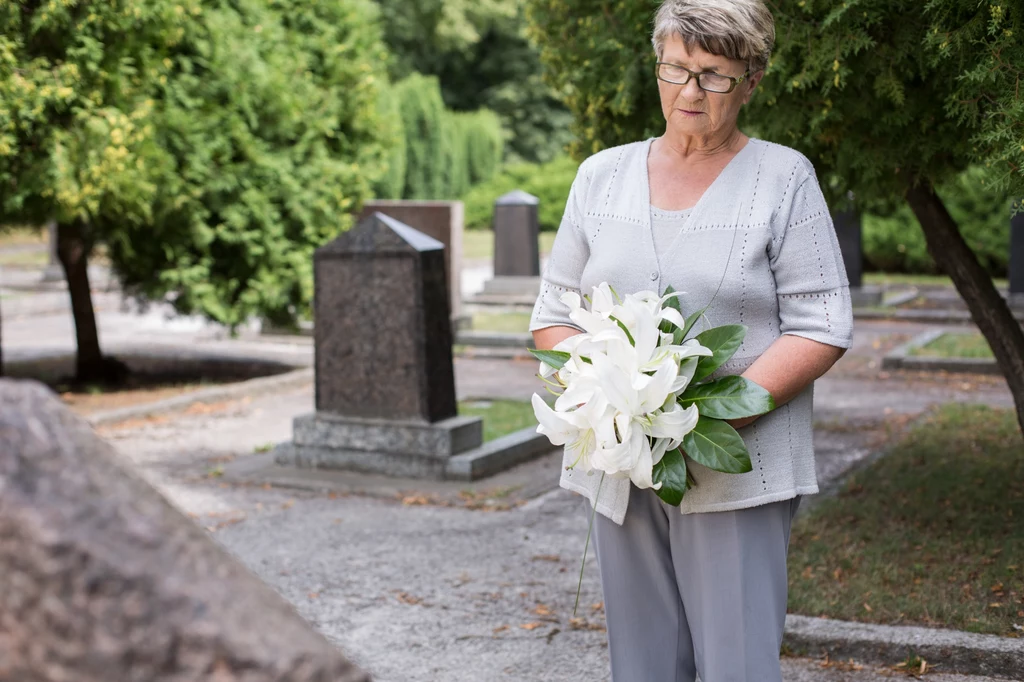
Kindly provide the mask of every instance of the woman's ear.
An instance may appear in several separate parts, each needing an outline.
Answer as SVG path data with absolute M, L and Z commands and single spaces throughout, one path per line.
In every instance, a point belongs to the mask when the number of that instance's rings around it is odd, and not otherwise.
M 753 93 L 760 82 L 764 75 L 764 71 L 762 70 L 751 75 L 746 84 L 747 87 L 743 102 L 744 104 L 748 103 Z

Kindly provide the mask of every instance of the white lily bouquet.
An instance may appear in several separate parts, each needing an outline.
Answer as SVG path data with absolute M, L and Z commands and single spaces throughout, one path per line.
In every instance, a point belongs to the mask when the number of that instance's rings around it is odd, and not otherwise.
M 646 290 L 620 298 L 606 282 L 595 287 L 585 307 L 578 293 L 565 293 L 560 300 L 571 308 L 570 319 L 585 332 L 565 339 L 552 350 L 531 350 L 541 362 L 540 376 L 557 396 L 553 408 L 535 393 L 532 402 L 539 423 L 538 432 L 548 436 L 553 445 L 564 445 L 572 469 L 614 477 L 627 477 L 639 488 L 651 488 L 668 504 L 679 506 L 687 490 L 698 484 L 686 466 L 689 459 L 717 472 L 744 473 L 752 470 L 749 454 L 738 432 L 725 421 L 759 415 L 774 409 L 773 398 L 764 388 L 740 376 L 727 376 L 712 380 L 708 377 L 732 356 L 745 338 L 746 326 L 728 325 L 710 328 L 687 338 L 706 308 L 684 318 L 679 301 L 680 293 L 667 289 L 663 296 Z

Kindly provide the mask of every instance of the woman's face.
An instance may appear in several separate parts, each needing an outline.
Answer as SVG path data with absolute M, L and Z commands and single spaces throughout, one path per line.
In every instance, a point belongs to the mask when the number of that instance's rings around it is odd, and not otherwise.
M 669 130 L 677 134 L 704 138 L 725 136 L 735 129 L 739 110 L 746 103 L 763 74 L 759 72 L 749 76 L 741 82 L 729 93 L 718 93 L 703 91 L 698 85 L 696 77 L 690 77 L 685 86 L 657 79 L 663 112 Z M 742 77 L 747 68 L 744 62 L 709 53 L 697 46 L 688 48 L 679 36 L 674 35 L 665 41 L 660 61 L 683 66 L 696 73 L 711 72 L 736 78 Z

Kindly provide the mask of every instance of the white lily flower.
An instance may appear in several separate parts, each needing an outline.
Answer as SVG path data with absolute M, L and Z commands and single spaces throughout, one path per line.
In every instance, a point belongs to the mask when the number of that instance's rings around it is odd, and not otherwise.
M 569 412 L 560 412 L 553 410 L 538 394 L 532 396 L 532 405 L 539 424 L 536 432 L 546 435 L 553 445 L 564 445 L 564 451 L 572 463 L 572 467 L 587 471 L 591 469 L 591 460 L 596 444 L 596 435 L 592 424 L 607 420 L 601 415 L 596 420 L 590 412 L 582 409 Z
M 648 434 L 653 437 L 681 442 L 684 436 L 694 429 L 697 423 L 699 416 L 697 405 L 692 405 L 687 408 L 683 408 L 673 400 L 669 408 L 653 415 L 650 420 L 650 429 Z

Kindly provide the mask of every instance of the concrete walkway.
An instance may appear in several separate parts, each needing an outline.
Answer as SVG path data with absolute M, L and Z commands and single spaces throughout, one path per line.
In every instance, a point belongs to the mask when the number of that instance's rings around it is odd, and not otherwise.
M 381 681 L 444 680 L 607 680 L 607 657 L 598 571 L 591 557 L 584 571 L 579 621 L 571 615 L 587 521 L 580 499 L 554 487 L 559 463 L 557 454 L 523 465 L 511 473 L 470 486 L 354 476 L 333 492 L 237 485 L 226 481 L 224 472 L 239 463 L 256 462 L 267 445 L 290 438 L 291 418 L 313 409 L 311 385 L 272 395 L 254 396 L 99 430 L 133 466 L 254 571 L 296 605 L 301 613 Z M 855 347 L 816 388 L 818 475 L 827 484 L 883 444 L 886 421 L 897 426 L 934 404 L 955 400 L 1011 406 L 1010 394 L 1001 380 L 968 377 L 888 375 L 879 371 L 881 353 L 924 328 L 919 325 L 881 322 L 857 324 Z M 255 338 L 229 339 L 220 328 L 195 320 L 172 319 L 156 308 L 144 314 L 105 309 L 98 317 L 105 345 L 236 349 L 274 348 L 308 358 L 308 341 L 287 344 Z M 538 389 L 533 361 L 461 358 L 456 361 L 456 381 L 460 398 L 527 398 Z M 35 315 L 4 321 L 4 352 L 10 356 L 30 357 L 44 349 L 73 348 L 68 316 Z M 785 660 L 786 681 L 865 682 L 889 678 L 884 672 L 804 659 Z M 979 682 L 989 678 L 928 675 L 938 682 Z

